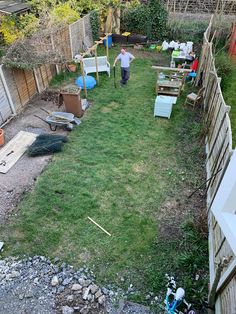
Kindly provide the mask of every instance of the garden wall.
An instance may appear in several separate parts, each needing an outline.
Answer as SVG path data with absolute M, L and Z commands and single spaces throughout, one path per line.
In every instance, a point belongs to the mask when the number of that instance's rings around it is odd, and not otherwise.
M 233 240 L 226 238 L 226 231 L 221 228 L 222 224 L 222 220 L 218 218 L 213 214 L 214 200 L 216 199 L 218 190 L 220 189 L 228 166 L 230 164 L 233 151 L 232 144 L 232 135 L 229 115 L 230 107 L 225 104 L 220 85 L 220 78 L 217 76 L 212 49 L 213 17 L 204 35 L 204 38 L 200 63 L 198 73 L 197 84 L 201 83 L 205 87 L 204 94 L 204 128 L 206 135 L 206 166 L 208 182 L 207 185 L 207 201 L 208 215 L 209 237 L 210 285 L 211 289 L 216 276 L 218 266 L 225 258 L 229 261 L 223 269 L 217 288 L 216 313 L 227 314 L 236 313 L 236 305 L 235 301 L 236 289 L 236 258 L 233 249 Z M 219 209 L 224 214 L 224 208 Z M 232 178 L 235 177 L 235 173 L 232 173 Z M 236 203 L 236 196 L 234 196 L 235 201 Z
M 50 81 L 56 73 L 60 71 L 59 66 L 46 64 L 34 69 L 29 70 L 14 68 L 8 68 L 3 65 L 2 73 L 12 100 L 16 113 L 20 112 L 34 95 L 43 91 L 49 86 Z M 83 52 L 83 44 L 90 48 L 93 45 L 92 30 L 90 22 L 90 15 L 85 16 L 74 23 L 68 26 L 60 28 L 53 33 L 48 41 L 48 44 L 55 48 L 57 52 L 67 60 L 72 60 L 75 54 Z M 7 99 L 8 98 L 2 96 L 2 108 L 1 106 L 2 117 L 0 120 L 0 126 L 13 114 Z M 0 87 L 2 91 L 3 89 L 2 83 L 0 81 Z

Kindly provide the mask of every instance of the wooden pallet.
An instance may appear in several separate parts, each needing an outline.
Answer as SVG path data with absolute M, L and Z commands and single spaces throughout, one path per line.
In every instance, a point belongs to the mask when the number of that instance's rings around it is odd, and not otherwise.
M 33 133 L 22 131 L 20 131 L 17 135 L 0 150 L 0 173 L 7 173 L 11 168 L 25 152 L 28 146 L 30 146 L 35 140 L 37 136 L 38 135 Z

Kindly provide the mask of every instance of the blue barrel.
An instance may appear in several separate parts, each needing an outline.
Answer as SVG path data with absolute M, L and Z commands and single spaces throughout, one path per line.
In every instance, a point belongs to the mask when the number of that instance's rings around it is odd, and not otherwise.
M 108 38 L 108 48 L 111 48 L 112 46 L 112 35 L 109 35 Z M 104 46 L 106 47 L 106 37 L 103 41 Z

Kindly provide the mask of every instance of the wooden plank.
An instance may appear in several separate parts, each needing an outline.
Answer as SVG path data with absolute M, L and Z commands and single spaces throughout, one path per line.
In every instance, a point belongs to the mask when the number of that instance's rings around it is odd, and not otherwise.
M 0 150 L 0 173 L 7 173 L 11 168 L 25 152 L 28 146 L 32 144 L 38 135 L 33 133 L 22 131 L 20 131 L 17 135 Z
M 99 228 L 105 233 L 110 236 L 112 235 L 100 225 L 91 218 L 88 216 L 87 218 Z
M 157 70 L 161 70 L 166 71 L 164 70 L 168 71 L 179 72 L 188 73 L 193 71 L 190 69 L 174 68 L 168 67 L 156 66 L 152 66 L 152 69 Z

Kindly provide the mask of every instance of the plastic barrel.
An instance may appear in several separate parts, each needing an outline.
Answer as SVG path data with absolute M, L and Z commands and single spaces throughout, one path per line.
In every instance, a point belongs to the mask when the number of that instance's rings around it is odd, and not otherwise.
M 112 35 L 109 35 L 108 38 L 108 48 L 111 48 L 112 46 Z M 106 48 L 106 37 L 103 42 L 103 43 Z

